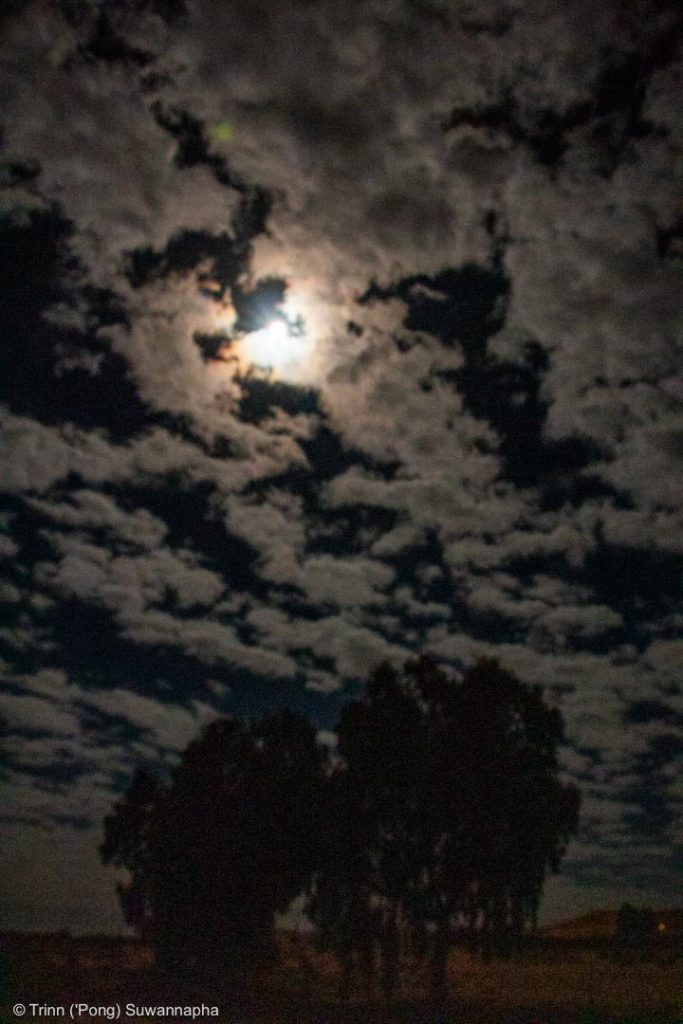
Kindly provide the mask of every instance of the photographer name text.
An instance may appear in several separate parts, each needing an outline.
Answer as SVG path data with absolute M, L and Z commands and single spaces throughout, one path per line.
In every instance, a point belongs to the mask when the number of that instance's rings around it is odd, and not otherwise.
M 143 1005 L 132 1003 L 121 1004 L 95 1005 L 83 1002 L 75 1002 L 67 1006 L 31 1002 L 14 1004 L 13 1011 L 15 1017 L 23 1017 L 27 1015 L 40 1018 L 64 1018 L 68 1017 L 72 1020 L 103 1018 L 110 1020 L 118 1020 L 122 1016 L 126 1018 L 173 1018 L 182 1017 L 194 1019 L 205 1017 L 219 1017 L 219 1007 L 203 1004 L 185 1006 Z

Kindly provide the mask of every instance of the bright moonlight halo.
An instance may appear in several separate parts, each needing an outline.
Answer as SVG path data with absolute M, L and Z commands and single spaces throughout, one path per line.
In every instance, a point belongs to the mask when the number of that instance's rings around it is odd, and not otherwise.
M 264 327 L 245 336 L 243 343 L 246 356 L 252 364 L 265 368 L 278 369 L 303 362 L 310 352 L 310 343 L 305 334 L 292 331 L 283 319 L 275 319 Z

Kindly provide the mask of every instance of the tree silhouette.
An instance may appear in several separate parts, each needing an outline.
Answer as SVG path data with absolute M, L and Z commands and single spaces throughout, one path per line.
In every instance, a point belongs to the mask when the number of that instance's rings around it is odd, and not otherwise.
M 370 883 L 371 873 L 369 832 L 372 823 L 359 801 L 359 794 L 348 774 L 336 767 L 326 781 L 324 802 L 325 814 L 315 881 L 309 889 L 306 912 L 316 928 L 320 947 L 333 951 L 341 966 L 340 993 L 343 999 L 349 996 L 355 971 L 358 966 L 365 968 L 366 980 L 371 983 L 374 970 L 376 931 L 376 909 L 373 905 L 374 894 Z
M 188 746 L 166 787 L 142 773 L 135 774 L 129 791 L 105 821 L 105 841 L 100 850 L 103 860 L 129 869 L 130 881 L 119 890 L 126 920 L 145 932 L 156 946 L 161 964 L 169 970 L 212 974 L 221 969 L 241 970 L 272 949 L 274 914 L 285 910 L 293 898 L 304 889 L 316 860 L 323 758 L 310 723 L 285 710 L 251 725 L 235 720 L 218 720 L 207 727 L 199 738 Z
M 149 936 L 153 921 L 152 912 L 153 903 L 154 825 L 162 795 L 162 788 L 158 779 L 149 770 L 139 769 L 134 773 L 129 790 L 120 801 L 116 803 L 112 814 L 104 818 L 105 839 L 99 850 L 103 862 L 127 868 L 130 876 L 128 881 L 116 883 L 125 922 L 145 937 Z
M 346 706 L 338 728 L 340 762 L 330 780 L 327 807 L 333 810 L 323 856 L 310 894 L 309 911 L 327 942 L 339 952 L 347 985 L 355 960 L 370 956 L 381 961 L 384 993 L 391 996 L 395 986 L 401 941 L 408 939 L 430 961 L 433 991 L 438 996 L 444 993 L 448 956 L 455 928 L 467 928 L 474 943 L 485 952 L 508 947 L 535 916 L 547 870 L 556 870 L 578 819 L 578 791 L 559 782 L 556 749 L 562 737 L 562 717 L 543 702 L 540 688 L 526 686 L 492 660 L 481 660 L 457 682 L 427 657 L 407 663 L 402 673 L 385 663 L 370 675 L 364 696 Z
M 425 802 L 426 861 L 416 899 L 417 917 L 431 925 L 434 990 L 443 992 L 448 951 L 454 925 L 466 926 L 474 943 L 485 952 L 506 950 L 520 935 L 524 927 L 535 920 L 547 870 L 557 871 L 570 836 L 577 830 L 579 803 L 578 790 L 558 780 L 557 747 L 564 733 L 560 713 L 543 702 L 541 688 L 527 686 L 493 660 L 482 659 L 464 674 L 461 682 L 448 685 L 436 667 L 424 660 L 407 667 L 425 704 L 432 740 L 429 750 L 429 803 Z
M 409 694 L 403 691 L 399 674 L 387 663 L 374 671 L 368 680 L 366 698 L 347 704 L 337 729 L 341 761 L 328 781 L 326 807 L 328 824 L 320 864 L 308 904 L 308 913 L 319 929 L 324 942 L 338 953 L 342 964 L 342 992 L 347 995 L 355 959 L 365 966 L 368 979 L 374 962 L 380 962 L 383 993 L 390 998 L 396 986 L 401 934 L 405 926 L 405 895 L 417 867 L 417 805 L 423 798 L 422 722 L 420 712 Z

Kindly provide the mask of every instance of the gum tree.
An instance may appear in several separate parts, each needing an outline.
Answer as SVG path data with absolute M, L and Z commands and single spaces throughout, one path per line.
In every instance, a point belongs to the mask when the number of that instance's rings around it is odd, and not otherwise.
M 330 781 L 334 794 L 326 806 L 334 809 L 327 832 L 328 841 L 310 894 L 309 909 L 324 938 L 340 953 L 348 985 L 354 961 L 381 962 L 384 993 L 389 997 L 395 989 L 401 942 L 410 942 L 430 963 L 434 996 L 444 995 L 449 950 L 456 930 L 467 930 L 474 945 L 486 952 L 508 949 L 535 918 L 547 871 L 556 871 L 577 822 L 579 801 L 577 789 L 560 781 L 556 749 L 562 738 L 562 716 L 544 702 L 540 688 L 527 686 L 492 660 L 481 660 L 458 679 L 444 672 L 428 657 L 407 663 L 401 672 L 386 663 L 370 675 L 364 695 L 346 706 L 338 727 L 340 761 Z
M 166 786 L 142 773 L 135 774 L 129 790 L 105 821 L 105 840 L 100 850 L 103 861 L 128 869 L 129 879 L 119 890 L 124 916 L 155 944 L 164 969 L 209 974 L 228 969 L 237 972 L 271 953 L 275 917 L 305 888 L 317 858 L 323 761 L 311 724 L 286 710 L 249 724 L 233 719 L 216 720 L 186 749 Z

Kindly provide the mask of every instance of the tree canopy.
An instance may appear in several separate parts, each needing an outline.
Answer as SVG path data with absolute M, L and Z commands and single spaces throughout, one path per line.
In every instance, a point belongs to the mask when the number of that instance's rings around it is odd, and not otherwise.
M 214 721 L 186 749 L 167 786 L 141 771 L 134 776 L 130 789 L 105 820 L 105 840 L 101 848 L 103 861 L 128 868 L 131 880 L 118 890 L 126 920 L 146 934 L 156 945 L 164 965 L 177 969 L 188 966 L 207 971 L 225 967 L 246 965 L 266 952 L 272 939 L 274 913 L 284 910 L 305 886 L 315 865 L 320 812 L 319 789 L 322 777 L 322 753 L 316 745 L 314 730 L 307 721 L 285 710 L 266 717 L 251 725 L 231 718 Z
M 457 930 L 466 932 L 471 942 L 483 951 L 505 950 L 536 917 L 546 872 L 557 870 L 569 839 L 578 826 L 578 790 L 558 779 L 557 747 L 563 736 L 560 712 L 544 703 L 540 688 L 527 686 L 492 660 L 481 660 L 457 682 L 427 657 L 408 663 L 402 672 L 382 664 L 369 678 L 365 694 L 345 708 L 338 728 L 340 763 L 329 780 L 330 806 L 335 805 L 334 821 L 311 892 L 310 914 L 351 971 L 353 956 L 367 943 L 370 932 L 383 963 L 382 976 L 387 995 L 393 990 L 400 937 L 409 936 L 430 960 L 434 989 L 443 989 L 449 947 Z

